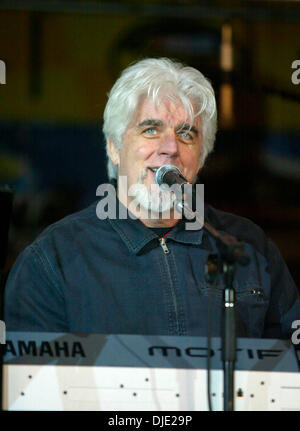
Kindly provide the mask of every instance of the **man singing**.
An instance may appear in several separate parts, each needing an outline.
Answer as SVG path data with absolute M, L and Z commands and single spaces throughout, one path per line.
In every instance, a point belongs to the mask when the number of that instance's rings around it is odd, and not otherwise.
M 211 283 L 207 273 L 207 257 L 220 253 L 216 238 L 204 228 L 189 230 L 174 208 L 174 194 L 164 191 L 158 193 L 155 184 L 155 172 L 163 165 L 170 164 L 179 168 L 184 178 L 190 183 L 194 182 L 214 144 L 216 129 L 216 104 L 213 88 L 207 79 L 197 70 L 164 58 L 142 60 L 124 70 L 110 92 L 104 115 L 104 131 L 107 147 L 109 179 L 116 182 L 117 212 L 115 217 L 101 217 L 101 201 L 48 227 L 19 257 L 10 274 L 5 291 L 5 322 L 8 330 L 116 334 L 205 335 L 209 326 L 212 336 L 221 335 L 224 280 L 219 272 Z M 277 248 L 264 234 L 261 229 L 249 220 L 205 206 L 205 220 L 221 233 L 232 235 L 244 243 L 244 249 L 251 260 L 247 266 L 237 265 L 233 283 L 236 293 L 237 336 L 244 337 L 290 338 L 292 321 L 300 319 L 300 306 L 299 293 Z

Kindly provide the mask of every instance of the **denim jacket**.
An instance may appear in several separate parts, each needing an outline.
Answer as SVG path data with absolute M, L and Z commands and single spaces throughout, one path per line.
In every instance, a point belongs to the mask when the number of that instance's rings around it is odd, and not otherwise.
M 127 219 L 111 219 L 101 220 L 96 217 L 96 203 L 86 209 L 65 218 L 49 227 L 28 247 L 20 255 L 10 273 L 5 290 L 5 320 L 8 331 L 31 331 L 120 334 L 191 335 L 206 335 L 208 330 L 215 336 L 221 335 L 223 312 L 222 300 L 224 285 L 223 276 L 219 275 L 213 284 L 209 283 L 206 274 L 206 263 L 209 255 L 219 253 L 215 239 L 204 229 L 195 231 L 184 229 L 184 223 L 179 223 L 161 242 L 156 234 L 139 220 Z M 244 243 L 244 248 L 250 258 L 249 266 L 237 265 L 233 285 L 236 292 L 236 320 L 238 337 L 290 338 L 292 321 L 300 319 L 300 306 L 299 293 L 277 248 L 264 234 L 262 230 L 249 220 L 206 206 L 204 219 L 221 232 L 234 235 Z

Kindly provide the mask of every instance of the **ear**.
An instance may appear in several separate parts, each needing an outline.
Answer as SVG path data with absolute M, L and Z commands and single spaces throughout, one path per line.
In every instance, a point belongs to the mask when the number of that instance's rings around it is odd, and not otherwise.
M 119 166 L 120 162 L 119 152 L 116 147 L 114 143 L 110 141 L 107 141 L 108 149 L 109 156 L 114 165 Z

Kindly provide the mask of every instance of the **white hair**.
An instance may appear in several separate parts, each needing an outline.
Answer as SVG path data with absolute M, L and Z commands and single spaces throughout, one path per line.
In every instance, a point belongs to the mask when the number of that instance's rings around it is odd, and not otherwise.
M 196 69 L 171 60 L 167 58 L 148 58 L 140 61 L 126 68 L 114 85 L 109 93 L 109 98 L 104 113 L 103 131 L 106 139 L 106 150 L 108 159 L 107 168 L 109 179 L 116 179 L 118 175 L 118 167 L 114 165 L 109 156 L 107 141 L 111 141 L 119 151 L 122 146 L 122 141 L 124 133 L 135 115 L 141 97 L 152 97 L 156 107 L 163 96 L 175 102 L 181 102 L 191 125 L 192 125 L 195 117 L 201 114 L 202 126 L 202 140 L 203 148 L 201 156 L 201 165 L 202 167 L 207 156 L 213 149 L 217 125 L 216 103 L 213 89 L 210 83 L 201 72 Z M 197 112 L 193 111 L 196 106 Z

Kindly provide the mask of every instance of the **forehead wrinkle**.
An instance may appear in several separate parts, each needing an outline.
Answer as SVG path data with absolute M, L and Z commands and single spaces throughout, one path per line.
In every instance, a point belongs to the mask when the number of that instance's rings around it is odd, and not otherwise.
M 188 128 L 198 136 L 200 132 L 199 127 L 194 126 L 197 115 L 194 110 L 194 115 L 190 116 L 182 103 L 176 103 L 165 97 L 160 99 L 158 106 L 154 106 L 154 101 L 149 98 L 145 97 L 140 100 L 138 109 L 136 111 L 135 117 L 128 129 L 133 127 L 139 132 L 142 127 L 150 126 L 157 127 L 171 127 L 178 131 L 181 127 Z M 154 113 L 148 112 L 149 117 L 146 112 L 142 112 L 145 110 L 158 111 L 158 119 Z M 164 118 L 160 118 L 162 114 Z M 181 117 L 181 119 L 177 117 Z

